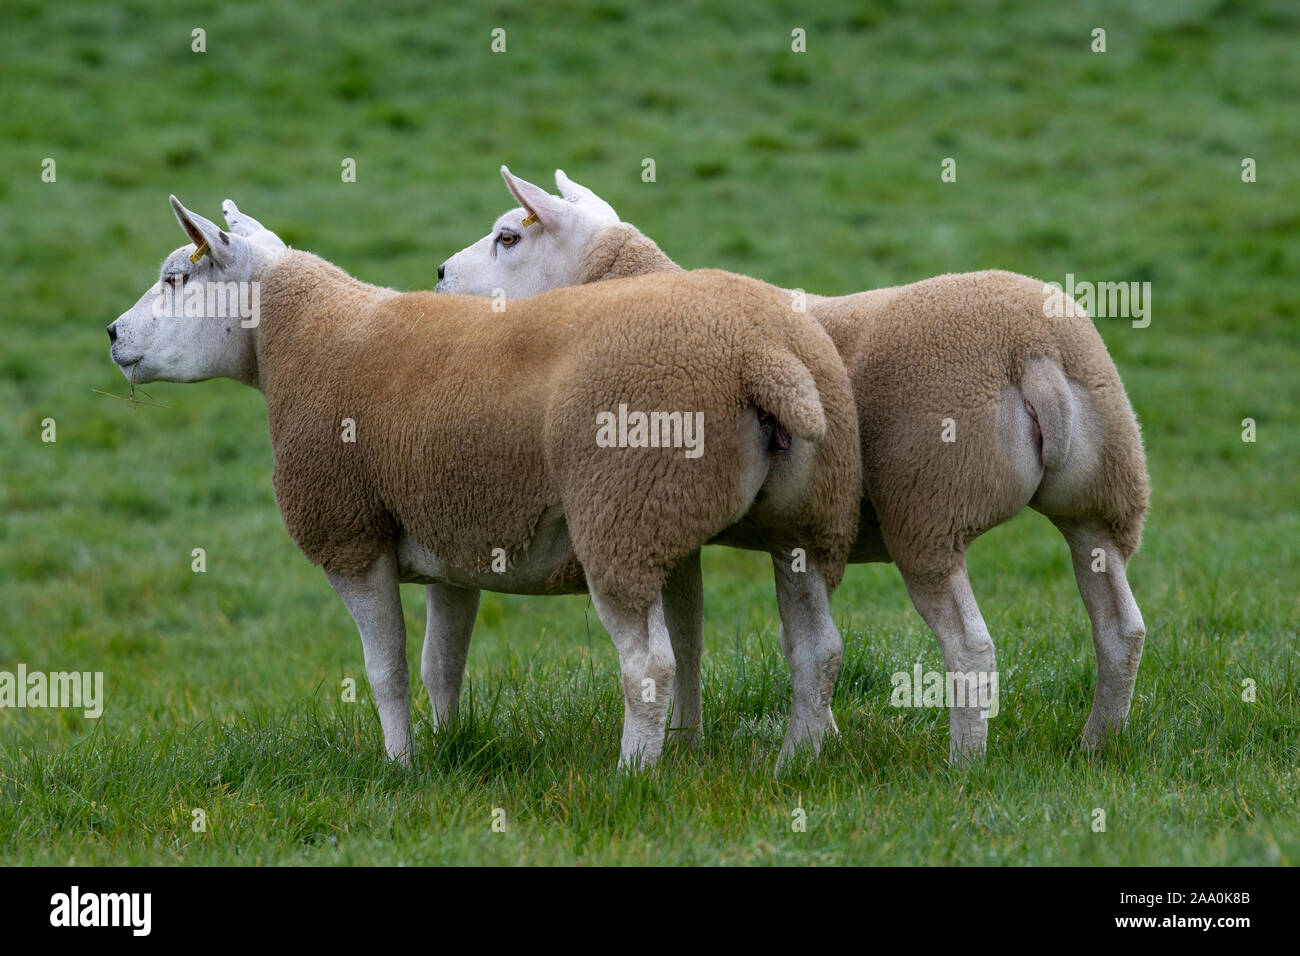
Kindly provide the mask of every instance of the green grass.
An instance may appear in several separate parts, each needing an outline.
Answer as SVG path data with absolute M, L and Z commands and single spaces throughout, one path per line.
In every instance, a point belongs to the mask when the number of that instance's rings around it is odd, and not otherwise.
M 491 9 L 268 4 L 190 10 L 157 3 L 52 5 L 14 0 L 0 29 L 0 270 L 4 291 L 0 322 L 0 669 L 104 670 L 112 698 L 98 722 L 67 711 L 0 711 L 0 861 L 7 863 L 913 863 L 1250 864 L 1300 861 L 1297 495 L 1300 230 L 1294 41 L 1300 18 L 1287 3 L 941 4 L 921 13 L 912 4 L 778 4 L 741 12 L 724 4 L 492 5 Z M 227 195 L 284 237 L 370 281 L 408 288 L 431 286 L 438 262 L 478 236 L 509 202 L 495 171 L 500 162 L 541 183 L 557 165 L 600 192 L 687 267 L 722 266 L 827 294 L 895 284 L 947 271 L 1002 267 L 1050 279 L 1151 281 L 1152 326 L 1098 320 L 1143 424 L 1155 494 L 1144 543 L 1130 574 L 1150 631 L 1129 728 L 1112 752 L 1092 758 L 1077 751 L 1096 669 L 1065 546 L 1042 517 L 1025 515 L 978 541 L 969 560 L 976 592 L 998 647 L 1003 696 L 985 764 L 964 775 L 947 769 L 946 713 L 889 707 L 890 674 L 942 661 L 891 566 L 853 567 L 834 603 L 848 648 L 834 706 L 842 733 L 816 763 L 771 779 L 789 698 L 766 559 L 749 553 L 706 552 L 705 742 L 632 779 L 614 774 L 621 714 L 615 653 L 586 600 L 483 596 L 459 725 L 436 736 L 422 724 L 413 770 L 385 765 L 354 628 L 342 604 L 286 537 L 273 502 L 263 399 L 233 382 L 149 388 L 170 409 L 132 408 L 92 393 L 125 388 L 107 356 L 104 328 L 156 277 L 157 262 L 183 239 L 165 202 L 168 191 L 211 218 Z M 412 662 L 422 630 L 422 596 L 408 590 Z M 489 53 L 490 30 L 507 28 L 509 53 Z M 808 53 L 788 52 L 792 27 L 808 30 Z M 1107 28 L 1107 54 L 1088 52 L 1094 26 Z M 190 53 L 190 30 L 207 30 L 207 54 Z M 939 182 L 942 158 L 957 159 L 957 183 Z M 344 677 L 358 679 L 359 703 L 339 699 Z M 340 182 L 342 158 L 357 159 L 357 183 Z M 207 549 L 207 573 L 190 572 L 192 548 Z M 642 158 L 656 159 L 658 182 L 641 183 Z M 1256 444 L 1239 440 L 1244 417 L 1259 423 Z M 57 183 L 40 181 L 42 158 L 57 160 Z M 43 418 L 57 420 L 57 443 L 40 442 Z M 1245 156 L 1258 161 L 1258 182 L 1240 181 Z M 493 808 L 506 810 L 507 833 L 491 830 Z M 795 807 L 807 810 L 806 833 L 790 829 Z M 207 832 L 190 829 L 193 809 L 207 812 Z M 429 706 L 413 680 L 417 715 Z

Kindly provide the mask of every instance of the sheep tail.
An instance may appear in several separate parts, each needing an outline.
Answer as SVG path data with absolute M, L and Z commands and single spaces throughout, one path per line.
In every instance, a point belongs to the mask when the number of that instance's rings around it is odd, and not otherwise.
M 792 351 L 766 340 L 759 351 L 751 349 L 742 369 L 742 385 L 746 398 L 761 410 L 772 416 L 792 435 L 815 444 L 820 443 L 826 435 L 827 423 L 819 392 L 813 374 Z
M 1044 468 L 1049 470 L 1060 468 L 1068 457 L 1076 412 L 1075 402 L 1061 367 L 1051 359 L 1039 357 L 1026 362 L 1020 383 L 1020 389 L 1026 404 L 1026 410 L 1033 421 Z

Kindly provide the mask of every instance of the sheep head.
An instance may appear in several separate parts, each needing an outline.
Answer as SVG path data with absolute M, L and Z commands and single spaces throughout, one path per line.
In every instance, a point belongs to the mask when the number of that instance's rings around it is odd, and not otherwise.
M 510 173 L 506 165 L 500 168 L 507 187 L 520 206 L 500 216 L 486 236 L 452 256 L 439 267 L 437 291 L 521 298 L 578 282 L 578 269 L 592 240 L 602 229 L 620 222 L 617 214 L 611 206 L 587 188 L 569 179 L 561 169 L 555 173 L 559 197 Z
M 166 256 L 157 280 L 133 306 L 108 326 L 111 358 L 132 383 L 159 381 L 190 382 L 225 376 L 255 384 L 254 331 L 260 318 L 259 280 L 287 248 L 279 238 L 227 200 L 223 205 L 229 230 L 185 208 L 174 195 L 170 197 L 171 208 L 190 242 Z

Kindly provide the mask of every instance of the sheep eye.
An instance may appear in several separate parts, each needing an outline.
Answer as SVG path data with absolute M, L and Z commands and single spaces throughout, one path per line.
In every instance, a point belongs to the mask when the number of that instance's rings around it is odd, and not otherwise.
M 520 238 L 517 233 L 507 231 L 503 231 L 497 236 L 497 241 L 504 246 L 513 246 Z

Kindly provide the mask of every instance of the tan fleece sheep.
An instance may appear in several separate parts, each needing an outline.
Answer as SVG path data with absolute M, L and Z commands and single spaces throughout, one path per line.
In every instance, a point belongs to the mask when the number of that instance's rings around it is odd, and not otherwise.
M 806 308 L 831 336 L 848 369 L 857 405 L 863 471 L 861 518 L 850 561 L 896 561 L 915 605 L 937 636 L 949 671 L 960 682 L 950 720 L 951 756 L 956 761 L 985 749 L 989 697 L 997 698 L 993 645 L 969 585 L 964 556 L 971 540 L 1029 506 L 1049 516 L 1069 543 L 1078 585 L 1092 624 L 1100 672 L 1083 742 L 1096 748 L 1126 720 L 1146 631 L 1126 578 L 1126 564 L 1139 545 L 1150 490 L 1138 424 L 1105 344 L 1082 309 L 1063 308 L 1062 293 L 1024 275 L 989 271 L 941 276 L 909 285 L 832 298 L 807 295 Z M 483 239 L 447 260 L 439 270 L 439 288 L 478 293 L 489 283 L 511 293 L 515 284 L 535 290 L 568 283 L 599 283 L 614 277 L 680 270 L 653 241 L 625 222 L 598 196 L 556 171 L 562 200 L 501 170 L 520 207 L 499 217 L 492 233 L 528 241 L 486 262 Z M 525 214 L 535 218 L 533 239 L 521 225 Z M 958 696 L 968 688 L 980 696 L 973 705 Z M 679 659 L 699 659 L 698 650 L 681 649 Z M 698 679 L 679 669 L 679 686 Z
M 276 499 L 291 537 L 309 559 L 322 565 L 357 622 L 389 754 L 405 760 L 409 752 L 408 682 L 398 581 L 418 581 L 430 587 L 424 674 L 438 719 L 454 710 L 479 589 L 550 594 L 587 590 L 619 650 L 626 702 L 621 764 L 652 762 L 660 751 L 675 667 L 668 625 L 681 626 L 671 578 L 679 566 L 698 568 L 698 548 L 738 522 L 765 542 L 780 566 L 794 547 L 807 552 L 807 572 L 778 576 L 779 600 L 793 630 L 789 657 L 796 694 L 782 757 L 799 744 L 817 745 L 830 723 L 829 703 L 841 646 L 826 606 L 855 536 L 859 475 L 854 404 L 842 363 L 818 325 L 790 311 L 781 292 L 756 280 L 716 271 L 652 275 L 548 293 L 496 313 L 486 298 L 394 291 L 367 285 L 311 254 L 276 246 L 258 223 L 227 209 L 233 235 L 172 202 L 194 245 L 171 254 L 161 277 L 192 289 L 216 281 L 258 281 L 261 316 L 253 329 L 227 316 L 197 320 L 156 316 L 157 285 L 109 328 L 114 360 L 137 382 L 232 376 L 260 388 L 267 400 Z M 648 436 L 620 425 L 616 447 L 599 441 L 601 416 L 629 410 L 691 416 L 703 426 L 693 450 L 682 447 L 681 425 Z

